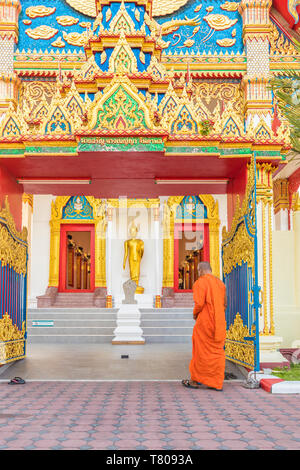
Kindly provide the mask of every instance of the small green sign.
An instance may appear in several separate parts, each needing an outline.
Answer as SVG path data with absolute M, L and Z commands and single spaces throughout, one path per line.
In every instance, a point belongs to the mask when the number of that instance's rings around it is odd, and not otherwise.
M 162 137 L 82 137 L 78 145 L 78 151 L 83 152 L 117 152 L 121 151 L 140 152 L 160 152 L 164 151 L 164 143 Z
M 32 326 L 35 327 L 53 327 L 54 325 L 54 321 L 52 320 L 33 320 L 32 322 Z

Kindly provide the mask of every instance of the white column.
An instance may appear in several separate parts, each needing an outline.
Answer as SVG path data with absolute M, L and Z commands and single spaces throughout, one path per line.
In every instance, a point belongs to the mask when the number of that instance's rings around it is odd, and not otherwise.
M 272 202 L 266 198 L 261 198 L 258 203 L 257 212 L 258 251 L 258 282 L 262 290 L 262 307 L 260 311 L 259 323 L 260 337 L 260 363 L 267 367 L 271 367 L 285 363 L 286 361 L 279 351 L 283 338 L 275 335 L 274 318 L 273 285 L 273 241 L 272 237 L 273 231 Z
M 275 230 L 280 231 L 288 231 L 289 229 L 289 224 L 288 220 L 289 218 L 289 214 L 288 209 L 281 209 L 276 213 L 274 217 L 275 221 Z
M 153 218 L 154 216 L 153 224 L 154 228 L 155 250 L 155 308 L 161 308 L 161 304 L 162 282 L 161 275 L 162 271 L 161 266 L 162 262 L 161 255 L 160 244 L 161 240 L 160 235 L 160 208 L 156 206 L 153 210 Z
M 26 227 L 28 235 L 28 260 L 27 273 L 28 271 L 27 278 L 27 289 L 28 297 L 30 297 L 30 291 L 31 269 L 31 244 L 32 230 L 33 208 L 33 195 L 24 193 L 22 203 L 22 227 Z
M 33 201 L 34 206 L 33 215 L 31 244 L 31 271 L 30 280 L 31 287 L 28 302 L 28 307 L 36 307 L 37 301 L 36 297 L 39 296 L 44 295 L 48 286 L 49 278 L 50 252 L 50 232 L 51 204 L 53 197 L 49 195 L 35 195 Z
M 112 308 L 112 247 L 113 225 L 113 208 L 109 207 L 107 209 L 107 219 L 106 242 L 106 277 L 107 287 L 106 308 Z

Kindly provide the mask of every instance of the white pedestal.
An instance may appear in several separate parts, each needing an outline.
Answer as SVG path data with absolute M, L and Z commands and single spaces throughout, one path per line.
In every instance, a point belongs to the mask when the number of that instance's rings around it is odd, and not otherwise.
M 259 336 L 260 352 L 260 364 L 266 367 L 279 366 L 283 364 L 288 362 L 280 352 L 279 349 L 283 341 L 282 337 L 274 336 Z
M 117 314 L 117 327 L 114 331 L 115 338 L 112 340 L 112 344 L 144 344 L 145 340 L 142 336 L 143 332 L 140 326 L 140 320 L 141 314 L 137 305 L 133 304 L 122 304 Z
M 134 297 L 137 302 L 136 307 L 141 308 L 153 308 L 154 304 L 154 300 L 155 296 L 151 294 L 135 294 L 135 297 Z M 114 304 L 115 308 L 122 308 L 123 305 L 122 302 L 124 298 L 124 293 L 123 295 L 117 296 L 114 297 Z

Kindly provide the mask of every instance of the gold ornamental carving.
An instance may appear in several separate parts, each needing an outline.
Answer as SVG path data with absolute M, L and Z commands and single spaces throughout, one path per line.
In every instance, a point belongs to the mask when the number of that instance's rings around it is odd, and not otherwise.
M 19 330 L 17 326 L 13 324 L 11 317 L 6 313 L 0 320 L 0 364 L 7 363 L 15 360 L 24 357 L 25 335 L 26 328 L 25 327 L 25 322 L 22 323 L 22 330 Z
M 106 287 L 106 232 L 106 227 L 107 225 L 105 213 L 105 205 L 101 199 L 94 198 L 93 196 L 86 196 L 86 198 L 93 210 L 93 219 L 63 219 L 63 209 L 67 203 L 71 196 L 58 196 L 52 203 L 51 209 L 50 232 L 50 251 L 49 274 L 49 287 L 58 287 L 59 283 L 59 271 L 60 249 L 60 234 L 61 224 L 95 224 L 95 287 Z
M 10 317 L 7 312 L 0 320 L 0 341 L 5 341 L 3 342 L 24 339 L 25 335 L 25 322 L 22 323 L 22 330 L 20 331 L 16 325 L 13 325 L 11 317 Z
M 249 366 L 254 367 L 254 348 L 253 341 L 243 339 L 246 337 L 254 336 L 254 331 L 250 332 L 248 328 L 244 325 L 240 313 L 237 313 L 233 324 L 228 328 L 227 335 L 225 345 L 225 354 L 227 358 L 236 363 Z
M 24 276 L 27 274 L 27 252 L 28 248 L 27 241 L 27 230 L 25 227 L 21 233 L 16 230 L 15 223 L 9 207 L 8 199 L 6 197 L 4 208 L 0 209 L 0 260 L 3 266 L 7 265 L 13 268 L 15 272 Z
M 167 15 L 173 13 L 186 4 L 188 0 L 174 0 L 171 2 L 168 0 L 153 0 L 152 5 L 152 14 L 154 17 Z M 95 0 L 66 0 L 67 3 L 73 8 L 79 12 L 91 17 L 96 17 L 97 13 L 96 8 L 96 4 Z
M 164 206 L 163 219 L 163 287 L 174 287 L 174 230 L 176 209 L 185 196 L 173 196 L 168 199 Z M 210 262 L 214 276 L 220 277 L 220 243 L 219 230 L 220 224 L 218 202 L 210 195 L 199 195 L 199 197 L 207 209 L 207 218 L 200 222 L 208 223 L 209 227 L 209 240 Z
M 241 266 L 243 263 L 247 263 L 249 267 L 254 267 L 254 240 L 248 235 L 246 227 L 244 223 L 242 223 L 237 230 L 234 238 L 227 244 L 223 246 L 223 274 L 226 275 L 230 273 L 237 265 Z

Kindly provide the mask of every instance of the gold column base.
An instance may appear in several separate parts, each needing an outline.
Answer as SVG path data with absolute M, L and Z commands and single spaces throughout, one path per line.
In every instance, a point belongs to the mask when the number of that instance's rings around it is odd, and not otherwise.
M 113 308 L 112 301 L 112 297 L 111 295 L 107 295 L 106 298 L 106 308 Z
M 155 298 L 155 308 L 162 308 L 161 297 L 160 295 L 156 295 Z

